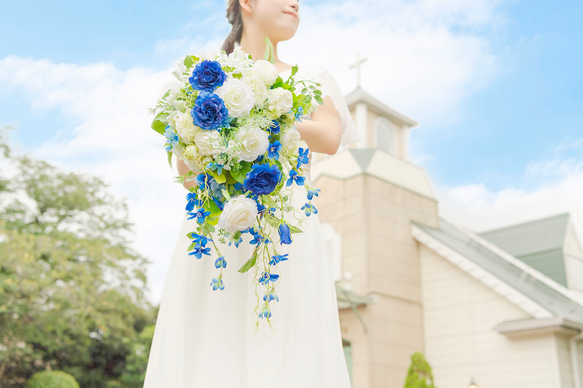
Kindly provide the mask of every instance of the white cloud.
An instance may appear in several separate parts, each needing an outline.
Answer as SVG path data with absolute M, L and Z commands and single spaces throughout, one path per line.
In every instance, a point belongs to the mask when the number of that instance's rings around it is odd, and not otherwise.
M 478 34 L 494 28 L 503 21 L 496 10 L 500 0 L 442 0 L 396 1 L 347 0 L 342 2 L 302 4 L 302 20 L 299 33 L 292 41 L 282 43 L 280 50 L 282 60 L 292 63 L 309 63 L 325 65 L 335 75 L 344 92 L 348 92 L 354 87 L 354 75 L 348 69 L 357 49 L 369 60 L 364 66 L 363 83 L 365 88 L 393 107 L 423 123 L 430 123 L 434 127 L 446 127 L 460 118 L 462 100 L 485 86 L 500 70 L 501 64 L 489 46 L 488 38 Z M 112 63 L 77 65 L 10 56 L 0 60 L 0 85 L 5 88 L 15 88 L 28 93 L 32 109 L 49 110 L 58 109 L 76 122 L 74 136 L 47 142 L 34 151 L 35 156 L 49 161 L 61 167 L 103 177 L 117 194 L 128 198 L 132 220 L 136 223 L 136 248 L 156 262 L 149 271 L 152 300 L 158 301 L 183 212 L 185 189 L 172 181 L 174 173 L 167 166 L 160 136 L 149 129 L 151 119 L 147 110 L 172 81 L 169 69 L 158 72 L 147 68 L 119 69 Z M 171 41 L 158 41 L 152 52 L 156 58 L 177 58 L 185 54 L 205 52 L 219 48 L 224 38 L 221 26 L 205 24 L 211 32 L 204 36 L 198 35 L 201 17 L 199 12 L 182 28 L 184 37 Z M 500 202 L 499 193 L 488 193 L 485 188 L 447 190 L 448 195 L 462 197 L 474 204 L 482 194 L 487 197 L 482 205 L 467 208 L 479 213 L 493 201 Z M 200 4 L 208 9 L 214 5 L 208 1 Z
M 451 221 L 477 231 L 483 231 L 563 213 L 570 213 L 575 228 L 582 243 L 583 241 L 583 202 L 580 197 L 583 192 L 583 164 L 569 157 L 558 157 L 552 159 L 528 163 L 523 175 L 517 182 L 516 187 L 497 190 L 490 189 L 482 183 L 475 183 L 449 187 L 437 185 L 436 189 L 439 202 L 440 215 Z M 583 154 L 583 138 L 574 144 L 579 144 L 579 149 Z M 535 186 L 531 189 L 522 188 L 522 185 Z
M 496 28 L 505 21 L 497 10 L 500 1 L 477 0 L 473 1 L 456 0 L 384 1 L 373 0 L 355 1 L 349 0 L 339 4 L 335 2 L 323 5 L 301 5 L 302 20 L 296 37 L 289 42 L 281 43 L 280 56 L 289 62 L 314 63 L 326 66 L 332 71 L 345 94 L 355 87 L 355 73 L 347 68 L 355 61 L 355 51 L 360 51 L 368 60 L 363 66 L 362 86 L 389 105 L 424 124 L 429 124 L 434 128 L 448 128 L 463 116 L 462 103 L 464 99 L 488 85 L 502 70 L 501 60 L 490 47 L 487 34 L 479 34 Z
M 60 109 L 76 122 L 80 123 L 75 129 L 74 136 L 64 140 L 50 140 L 34 150 L 34 156 L 48 161 L 62 168 L 102 177 L 111 187 L 112 192 L 121 197 L 126 197 L 130 208 L 131 219 L 136 225 L 135 248 L 155 262 L 149 272 L 152 300 L 158 300 L 167 266 L 183 213 L 186 192 L 180 185 L 173 182 L 175 171 L 170 169 L 162 145 L 164 141 L 162 137 L 150 129 L 151 117 L 147 111 L 173 81 L 170 70 L 160 72 L 139 68 L 122 71 L 110 63 L 103 63 L 84 65 L 56 64 L 49 61 L 10 56 L 0 61 L 0 84 L 28 92 L 33 109 Z

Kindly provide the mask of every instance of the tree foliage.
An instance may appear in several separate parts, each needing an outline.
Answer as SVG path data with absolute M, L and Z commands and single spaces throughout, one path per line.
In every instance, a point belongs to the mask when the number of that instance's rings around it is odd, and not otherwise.
M 127 203 L 110 195 L 106 184 L 99 178 L 61 170 L 48 163 L 25 155 L 15 156 L 8 145 L 5 131 L 0 131 L 0 261 L 0 381 L 7 382 L 9 386 L 21 387 L 34 372 L 51 368 L 70 372 L 83 387 L 103 387 L 106 380 L 117 378 L 125 372 L 125 363 L 141 330 L 152 320 L 152 309 L 144 297 L 146 282 L 145 267 L 149 261 L 130 248 L 131 224 L 128 220 Z
M 431 367 L 424 357 L 422 353 L 416 351 L 411 357 L 411 364 L 409 368 L 405 383 L 404 388 L 435 388 Z

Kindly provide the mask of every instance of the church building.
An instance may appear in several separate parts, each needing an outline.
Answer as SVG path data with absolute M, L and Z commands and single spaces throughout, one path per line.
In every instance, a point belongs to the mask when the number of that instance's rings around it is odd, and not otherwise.
M 413 352 L 422 352 L 432 369 L 436 388 L 583 388 L 583 252 L 569 215 L 563 214 L 480 233 L 469 230 L 440 217 L 438 203 L 429 178 L 423 168 L 409 160 L 409 131 L 418 125 L 416 121 L 390 107 L 363 89 L 358 80 L 356 89 L 344 97 L 363 141 L 333 155 L 315 155 L 311 170 L 312 181 L 322 192 L 316 203 L 329 250 L 335 281 L 343 343 L 353 388 L 403 388 Z M 361 61 L 357 58 L 356 67 L 359 75 Z

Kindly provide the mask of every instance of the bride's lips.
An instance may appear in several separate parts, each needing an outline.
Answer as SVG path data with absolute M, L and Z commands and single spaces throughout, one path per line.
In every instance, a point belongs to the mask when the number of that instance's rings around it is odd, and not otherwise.
M 290 15 L 296 19 L 298 18 L 298 17 L 297 13 L 285 11 L 283 13 Z

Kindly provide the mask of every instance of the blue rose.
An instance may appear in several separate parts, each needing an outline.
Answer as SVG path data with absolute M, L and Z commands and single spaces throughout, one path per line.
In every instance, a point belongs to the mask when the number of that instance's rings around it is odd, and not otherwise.
M 193 89 L 203 91 L 212 92 L 217 88 L 223 85 L 227 77 L 221 66 L 217 61 L 203 60 L 201 63 L 197 64 L 189 80 L 190 84 L 192 85 Z
M 262 164 L 254 164 L 251 169 L 246 175 L 244 182 L 244 186 L 247 190 L 251 191 L 256 195 L 266 195 L 271 193 L 275 189 L 281 178 L 281 172 L 276 164 L 271 166 Z
M 229 122 L 228 110 L 220 97 L 213 93 L 201 92 L 198 96 L 195 102 L 195 106 L 192 108 L 191 113 L 194 125 L 206 130 L 211 130 L 220 128 L 226 126 Z

